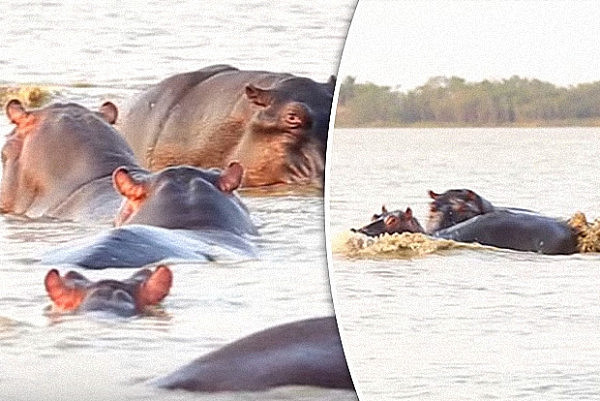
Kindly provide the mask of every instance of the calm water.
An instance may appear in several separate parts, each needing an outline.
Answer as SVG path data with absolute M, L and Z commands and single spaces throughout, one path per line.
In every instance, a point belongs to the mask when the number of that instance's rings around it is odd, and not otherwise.
M 547 256 L 503 250 L 460 249 L 431 254 L 420 258 L 387 260 L 351 260 L 338 253 L 333 256 L 331 276 L 335 306 L 349 363 L 361 401 L 406 399 L 459 400 L 507 399 L 544 400 L 600 399 L 600 255 Z M 385 204 L 391 209 L 410 207 L 423 224 L 426 220 L 429 188 L 439 193 L 451 188 L 471 188 L 496 204 L 529 208 L 549 215 L 567 218 L 580 209 L 591 219 L 600 216 L 596 165 L 600 154 L 600 130 L 584 128 L 568 129 L 454 129 L 336 130 L 330 156 L 330 237 L 334 241 L 352 227 L 362 226 Z
M 327 278 L 323 230 L 323 201 L 319 195 L 293 194 L 275 197 L 243 195 L 262 234 L 257 242 L 261 255 L 259 260 L 236 263 L 213 263 L 173 266 L 175 284 L 163 304 L 165 316 L 118 319 L 105 316 L 50 316 L 44 312 L 49 303 L 42 282 L 49 267 L 36 265 L 33 260 L 48 248 L 102 231 L 106 226 L 63 223 L 28 222 L 0 217 L 0 398 L 7 400 L 104 399 L 195 399 L 228 400 L 250 399 L 355 400 L 354 392 L 295 387 L 278 389 L 265 393 L 205 395 L 155 389 L 144 381 L 167 373 L 206 352 L 242 336 L 279 323 L 333 313 Z M 153 1 L 146 3 L 119 1 L 93 2 L 87 0 L 75 2 L 1 2 L 0 85 L 39 84 L 56 91 L 55 99 L 76 101 L 94 109 L 104 100 L 113 100 L 121 108 L 142 89 L 170 75 L 218 63 L 229 63 L 238 67 L 292 72 L 325 81 L 335 70 L 355 0 L 329 1 L 327 6 L 296 1 L 222 1 L 217 3 L 206 1 Z M 135 269 L 83 272 L 92 279 L 129 277 Z M 10 129 L 4 116 L 0 118 L 0 132 L 8 133 Z

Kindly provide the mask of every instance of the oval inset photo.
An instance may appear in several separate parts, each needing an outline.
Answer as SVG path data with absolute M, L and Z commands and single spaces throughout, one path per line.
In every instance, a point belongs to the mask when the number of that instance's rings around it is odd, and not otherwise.
M 590 2 L 420 2 L 360 1 L 350 28 L 340 67 L 335 129 L 329 137 L 327 182 L 329 263 L 334 304 L 349 367 L 361 401 L 380 400 L 584 399 L 597 397 L 600 386 L 600 295 L 600 206 L 596 168 L 600 154 L 600 54 L 598 47 L 600 7 Z

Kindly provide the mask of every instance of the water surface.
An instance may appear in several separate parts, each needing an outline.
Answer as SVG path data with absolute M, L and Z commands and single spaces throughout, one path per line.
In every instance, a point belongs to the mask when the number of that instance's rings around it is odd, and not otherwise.
M 410 399 L 427 400 L 540 399 L 547 400 L 598 399 L 600 386 L 600 341 L 597 334 L 600 326 L 600 258 L 598 254 L 582 254 L 567 256 L 548 256 L 522 252 L 467 247 L 441 251 L 421 257 L 386 259 L 352 259 L 342 254 L 334 254 L 330 266 L 335 307 L 349 364 L 361 401 Z M 498 129 L 469 129 L 336 129 L 329 159 L 330 240 L 335 241 L 350 228 L 365 225 L 384 203 L 391 210 L 411 206 L 415 215 L 423 224 L 426 220 L 429 189 L 440 192 L 453 188 L 470 188 L 497 205 L 522 207 L 565 219 L 580 209 L 591 219 L 600 217 L 600 202 L 598 198 L 596 164 L 600 154 L 600 132 L 594 128 Z

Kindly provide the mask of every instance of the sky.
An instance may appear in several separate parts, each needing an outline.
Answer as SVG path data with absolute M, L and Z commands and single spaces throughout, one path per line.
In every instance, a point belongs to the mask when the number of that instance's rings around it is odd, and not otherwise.
M 400 90 L 406 91 L 423 84 L 432 76 L 457 76 L 473 82 L 489 79 L 498 80 L 516 75 L 525 78 L 535 78 L 561 86 L 600 81 L 600 2 L 579 0 L 549 1 L 449 1 L 359 0 L 349 31 L 340 67 L 339 77 L 354 76 L 358 82 L 370 82 L 380 85 L 399 86 Z

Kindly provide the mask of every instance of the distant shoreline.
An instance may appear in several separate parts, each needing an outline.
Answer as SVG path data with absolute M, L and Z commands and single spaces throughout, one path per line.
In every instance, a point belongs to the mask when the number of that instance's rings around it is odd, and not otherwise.
M 499 124 L 475 124 L 453 123 L 425 122 L 405 123 L 387 122 L 383 121 L 379 122 L 370 122 L 363 124 L 348 124 L 335 122 L 335 129 L 372 128 L 555 128 L 578 127 L 600 127 L 600 119 L 579 119 L 577 120 L 545 120 L 515 123 Z

